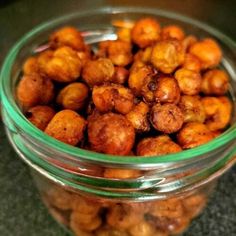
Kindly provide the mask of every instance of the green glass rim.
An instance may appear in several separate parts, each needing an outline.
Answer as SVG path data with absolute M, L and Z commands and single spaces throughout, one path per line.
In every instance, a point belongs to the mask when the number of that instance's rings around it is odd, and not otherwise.
M 141 13 L 150 14 L 174 19 L 191 24 L 207 31 L 214 37 L 219 39 L 229 46 L 232 50 L 236 50 L 236 43 L 230 38 L 216 29 L 206 24 L 194 19 L 172 12 L 166 10 L 135 7 L 106 7 L 100 9 L 77 12 L 57 18 L 42 24 L 36 27 L 20 39 L 12 48 L 8 54 L 3 64 L 0 76 L 1 82 L 1 99 L 2 105 L 15 124 L 29 136 L 36 139 L 44 145 L 50 148 L 74 157 L 93 162 L 124 165 L 138 165 L 147 166 L 151 165 L 154 166 L 163 163 L 170 163 L 180 161 L 190 160 L 197 156 L 203 155 L 216 149 L 221 147 L 236 138 L 236 125 L 235 123 L 221 135 L 208 143 L 192 149 L 182 151 L 178 153 L 161 156 L 141 157 L 135 156 L 120 156 L 97 153 L 68 145 L 57 140 L 45 134 L 30 123 L 22 113 L 12 95 L 11 86 L 11 73 L 12 67 L 17 56 L 22 47 L 26 44 L 28 40 L 44 30 L 49 30 L 69 19 L 96 14 L 114 14 L 134 12 Z

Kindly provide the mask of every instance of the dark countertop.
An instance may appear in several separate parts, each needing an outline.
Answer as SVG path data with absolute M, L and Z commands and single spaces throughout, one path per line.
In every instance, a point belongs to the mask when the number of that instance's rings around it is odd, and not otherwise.
M 184 0 L 178 1 L 174 0 L 144 1 L 143 0 L 129 1 L 121 0 L 117 1 L 107 0 L 86 1 L 66 0 L 68 1 L 58 0 L 51 1 L 43 0 L 38 1 L 24 0 L 0 0 L 0 24 L 1 28 L 0 33 L 0 66 L 6 54 L 6 53 L 16 40 L 37 24 L 60 15 L 86 8 L 107 5 L 143 5 L 154 7 L 173 10 L 186 14 L 206 22 L 220 29 L 236 40 L 236 26 L 235 28 L 236 16 L 235 14 L 236 4 L 234 0 L 223 1 L 219 0 Z M 2 125 L 0 123 L 0 227 L 0 236 L 66 236 L 66 234 L 49 215 L 46 209 L 42 204 L 36 189 L 33 184 L 27 167 L 16 155 L 6 139 Z M 208 207 L 200 217 L 195 220 L 185 236 L 232 236 L 236 235 L 236 166 L 220 179 L 218 186 L 209 203 Z

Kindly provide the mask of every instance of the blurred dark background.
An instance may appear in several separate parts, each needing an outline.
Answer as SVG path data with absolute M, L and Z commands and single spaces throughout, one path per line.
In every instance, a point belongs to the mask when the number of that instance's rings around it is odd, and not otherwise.
M 4 59 L 7 52 L 14 43 L 28 31 L 38 24 L 48 20 L 67 13 L 105 6 L 141 6 L 166 9 L 179 12 L 205 22 L 217 28 L 235 40 L 236 40 L 236 0 L 187 0 L 138 0 L 134 1 L 122 0 L 86 0 L 88 1 L 76 0 L 0 0 L 0 66 Z M 18 159 L 6 139 L 2 125 L 0 123 L 0 236 L 65 236 L 66 234 L 52 219 L 43 205 L 33 184 L 26 165 Z M 184 235 L 187 236 L 232 236 L 236 235 L 236 168 L 234 167 L 231 171 L 224 175 L 220 180 L 216 191 L 212 198 L 208 207 L 204 212 L 202 216 L 198 218 Z

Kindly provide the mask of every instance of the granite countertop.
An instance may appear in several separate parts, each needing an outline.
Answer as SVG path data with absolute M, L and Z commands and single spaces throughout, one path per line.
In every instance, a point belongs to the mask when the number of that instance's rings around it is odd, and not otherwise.
M 17 156 L 14 152 L 6 138 L 2 123 L 0 123 L 0 230 L 0 236 L 65 236 L 67 235 L 50 216 L 41 201 L 37 191 L 33 183 L 27 167 Z M 109 0 L 82 1 L 70 0 L 65 1 L 59 0 L 50 1 L 44 0 L 39 1 L 21 0 L 0 0 L 0 46 L 1 50 L 0 57 L 0 66 L 6 54 L 6 53 L 15 41 L 34 26 L 44 21 L 66 13 L 85 8 L 107 5 L 120 5 L 131 4 L 144 5 L 143 1 L 138 0 L 134 1 L 129 1 L 121 0 L 117 1 Z M 184 235 L 187 236 L 232 236 L 236 235 L 236 166 L 223 176 L 220 179 L 216 190 L 211 198 L 207 208 L 199 218 L 194 221 L 189 229 Z M 159 7 L 177 11 L 207 22 L 212 25 L 220 29 L 236 40 L 236 31 L 235 24 L 236 20 L 234 0 L 223 1 L 221 0 L 183 0 L 179 1 L 171 0 L 166 0 L 160 1 L 151 0 L 146 2 L 145 5 L 151 7 Z

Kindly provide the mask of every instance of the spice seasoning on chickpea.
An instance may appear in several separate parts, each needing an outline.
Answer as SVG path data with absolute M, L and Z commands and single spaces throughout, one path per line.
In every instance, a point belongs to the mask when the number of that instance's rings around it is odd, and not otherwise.
M 179 26 L 174 24 L 162 27 L 155 18 L 147 17 L 133 22 L 117 21 L 113 23 L 118 27 L 116 40 L 105 41 L 98 43 L 98 50 L 94 51 L 92 46 L 86 44 L 79 30 L 68 25 L 52 33 L 48 41 L 49 48 L 26 59 L 22 69 L 23 73 L 16 90 L 17 101 L 30 122 L 50 136 L 67 144 L 95 152 L 132 158 L 153 156 L 157 157 L 178 152 L 205 144 L 221 134 L 229 126 L 232 110 L 232 102 L 227 96 L 230 78 L 224 70 L 219 68 L 222 52 L 217 42 L 210 38 L 199 40 L 195 35 L 189 35 Z M 44 195 L 45 202 L 60 221 L 65 223 L 78 236 L 166 236 L 180 234 L 187 228 L 191 220 L 198 215 L 206 203 L 206 196 L 200 193 L 145 202 L 123 202 L 89 198 L 53 185 Z M 123 167 L 98 166 L 98 170 L 83 172 L 94 177 L 104 178 L 110 181 L 131 181 L 144 178 L 144 171 Z M 70 170 L 79 173 L 79 169 L 71 168 Z

